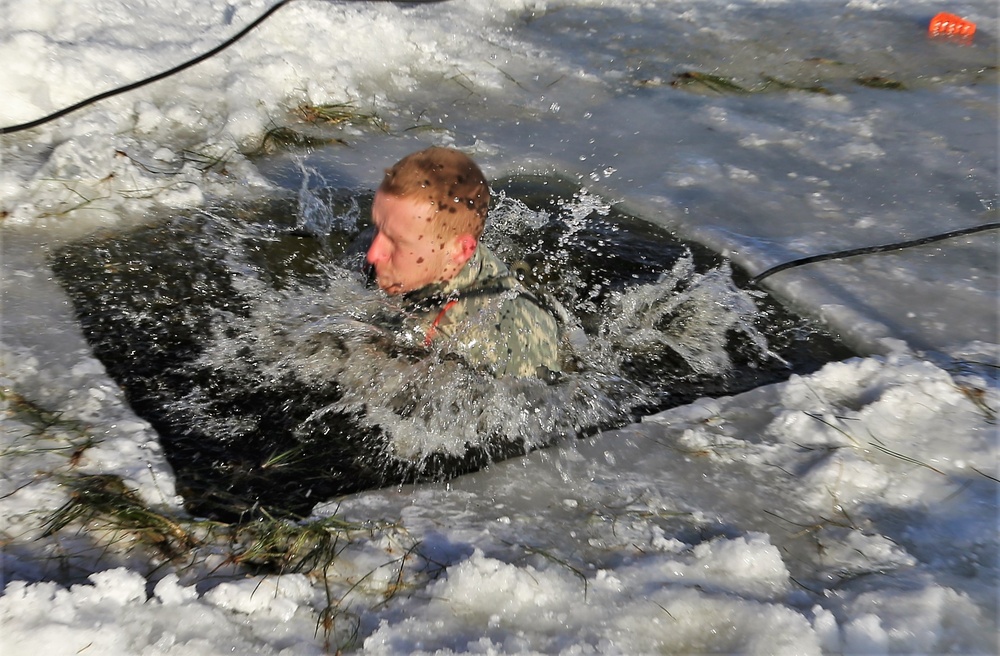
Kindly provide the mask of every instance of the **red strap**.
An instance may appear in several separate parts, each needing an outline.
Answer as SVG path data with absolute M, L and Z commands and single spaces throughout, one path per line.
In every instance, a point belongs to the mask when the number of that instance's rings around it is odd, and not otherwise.
M 457 299 L 452 299 L 445 304 L 440 311 L 427 330 L 425 338 L 425 347 L 430 347 L 433 339 L 436 333 L 438 324 L 442 321 L 447 311 L 457 303 Z

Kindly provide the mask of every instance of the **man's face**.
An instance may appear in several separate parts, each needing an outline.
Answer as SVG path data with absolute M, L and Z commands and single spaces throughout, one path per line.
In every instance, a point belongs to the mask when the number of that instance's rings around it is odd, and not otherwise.
M 379 287 L 389 295 L 401 294 L 416 290 L 433 283 L 449 280 L 461 267 L 454 259 L 455 239 L 442 238 L 437 229 L 435 207 L 428 201 L 393 196 L 380 191 L 375 194 L 372 210 L 372 217 L 376 233 L 366 257 L 368 263 L 374 266 Z

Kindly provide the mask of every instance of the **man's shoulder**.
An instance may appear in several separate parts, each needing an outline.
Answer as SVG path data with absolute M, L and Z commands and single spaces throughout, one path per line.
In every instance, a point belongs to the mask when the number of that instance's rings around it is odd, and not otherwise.
M 477 251 L 476 255 L 481 259 L 484 269 L 488 269 L 495 270 L 498 275 L 502 275 L 508 273 L 508 269 L 506 265 L 487 245 L 480 243 L 477 247 Z
M 513 328 L 513 332 L 520 334 L 556 332 L 558 325 L 551 311 L 532 293 L 522 287 L 505 299 L 500 307 L 498 321 L 502 326 Z
M 540 365 L 552 371 L 558 370 L 558 357 L 559 325 L 553 315 L 534 293 L 522 285 L 503 262 L 483 245 L 476 256 L 477 276 L 468 284 L 455 290 L 457 295 L 439 324 L 442 333 L 467 345 L 472 361 L 487 363 L 499 375 L 529 376 L 535 374 Z
M 512 285 L 504 288 L 496 288 L 484 293 L 459 296 L 452 319 L 464 323 L 463 330 L 468 337 L 477 334 L 482 337 L 492 334 L 491 341 L 511 342 L 521 342 L 537 340 L 554 344 L 557 340 L 559 325 L 552 313 L 535 295 L 514 280 Z
M 495 281 L 499 287 L 503 283 L 508 283 L 504 286 L 510 286 L 508 279 L 512 279 L 510 271 L 506 264 L 490 249 L 485 244 L 479 244 L 471 262 L 475 269 L 467 287 L 472 288 L 485 285 L 491 281 Z

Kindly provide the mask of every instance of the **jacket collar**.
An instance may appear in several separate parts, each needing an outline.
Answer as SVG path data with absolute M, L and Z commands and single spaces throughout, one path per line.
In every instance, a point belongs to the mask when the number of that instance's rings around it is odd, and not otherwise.
M 464 291 L 484 281 L 503 276 L 509 274 L 506 266 L 484 245 L 480 243 L 467 263 L 452 279 L 444 282 L 434 283 L 408 293 L 403 297 L 406 303 L 416 306 L 430 306 L 438 304 L 450 298 L 456 298 Z

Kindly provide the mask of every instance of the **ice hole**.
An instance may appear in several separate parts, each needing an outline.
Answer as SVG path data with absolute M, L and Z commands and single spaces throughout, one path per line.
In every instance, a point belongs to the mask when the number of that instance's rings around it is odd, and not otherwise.
M 558 381 L 497 380 L 403 335 L 398 306 L 367 284 L 361 268 L 372 193 L 340 189 L 302 189 L 254 203 L 232 204 L 165 218 L 121 233 L 96 235 L 66 246 L 54 255 L 54 271 L 72 299 L 86 337 L 135 410 L 157 429 L 191 513 L 228 520 L 259 508 L 292 515 L 307 513 L 314 503 L 346 493 L 405 482 L 446 479 L 525 452 L 628 423 L 641 416 L 702 397 L 734 394 L 853 355 L 837 338 L 759 292 L 740 288 L 746 277 L 717 254 L 617 208 L 601 198 L 554 177 L 521 177 L 499 180 L 484 241 L 515 270 L 526 286 L 546 297 L 563 325 L 565 374 Z

